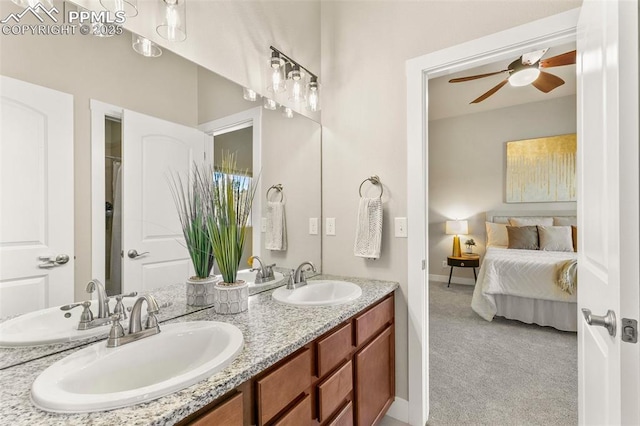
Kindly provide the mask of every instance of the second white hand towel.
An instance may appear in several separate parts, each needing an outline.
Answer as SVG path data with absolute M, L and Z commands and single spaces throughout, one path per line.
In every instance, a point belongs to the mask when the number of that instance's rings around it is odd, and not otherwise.
M 359 203 L 357 219 L 357 225 L 354 249 L 355 256 L 366 258 L 375 259 L 380 257 L 382 234 L 383 215 L 382 202 L 381 198 L 361 198 Z
M 267 209 L 266 216 L 267 220 L 266 239 L 265 248 L 269 250 L 274 250 L 283 251 L 287 249 L 287 243 L 286 220 L 283 202 L 273 202 L 269 201 L 267 204 Z

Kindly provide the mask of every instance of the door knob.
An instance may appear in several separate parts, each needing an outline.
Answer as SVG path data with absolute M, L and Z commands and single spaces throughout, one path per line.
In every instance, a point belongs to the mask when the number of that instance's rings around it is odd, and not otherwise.
M 593 326 L 601 326 L 606 328 L 611 336 L 615 338 L 616 332 L 616 316 L 614 311 L 610 310 L 607 311 L 606 315 L 603 316 L 593 315 L 589 309 L 583 308 L 582 311 L 584 317 L 588 325 Z
M 149 254 L 149 252 L 145 252 L 139 253 L 134 249 L 130 249 L 127 254 L 129 258 L 134 259 L 141 256 L 148 254 Z
M 65 254 L 61 254 L 54 257 L 52 256 L 41 256 L 37 259 L 44 262 L 44 263 L 37 264 L 39 268 L 47 269 L 59 266 L 67 263 L 71 258 Z

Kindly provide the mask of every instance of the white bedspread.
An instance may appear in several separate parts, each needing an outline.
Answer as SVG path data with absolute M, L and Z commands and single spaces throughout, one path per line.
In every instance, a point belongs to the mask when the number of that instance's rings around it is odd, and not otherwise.
M 558 266 L 564 261 L 577 258 L 577 254 L 572 252 L 556 252 L 533 250 L 521 250 L 490 247 L 487 251 L 480 269 L 472 301 L 472 309 L 486 320 L 491 321 L 497 311 L 494 295 L 499 294 L 552 301 L 571 302 L 576 302 L 576 294 L 570 295 L 562 291 L 555 283 Z

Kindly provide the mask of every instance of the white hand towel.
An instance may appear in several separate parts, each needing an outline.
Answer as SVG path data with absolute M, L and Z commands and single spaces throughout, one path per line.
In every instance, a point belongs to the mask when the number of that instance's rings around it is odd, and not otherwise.
M 283 202 L 273 202 L 269 201 L 267 204 L 266 220 L 267 218 L 266 239 L 265 248 L 269 250 L 274 250 L 283 251 L 287 249 L 287 243 L 286 220 Z
M 380 257 L 382 234 L 383 212 L 381 198 L 361 198 L 359 204 L 357 219 L 357 225 L 354 252 L 355 256 L 366 258 L 375 259 Z

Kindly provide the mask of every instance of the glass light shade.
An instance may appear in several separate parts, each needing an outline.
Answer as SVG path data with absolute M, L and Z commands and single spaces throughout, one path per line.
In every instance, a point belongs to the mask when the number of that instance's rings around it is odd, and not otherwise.
M 268 91 L 276 93 L 280 93 L 286 91 L 286 81 L 284 71 L 284 66 L 276 68 L 270 68 L 270 83 L 267 89 Z
M 257 101 L 257 94 L 254 90 L 247 88 L 243 88 L 243 98 L 248 101 L 254 102 Z
M 306 108 L 308 111 L 315 112 L 320 110 L 320 87 L 316 77 L 312 77 L 310 81 L 307 85 L 306 96 Z
M 302 102 L 305 98 L 304 91 L 304 85 L 302 80 L 289 80 L 289 100 L 294 101 L 292 102 L 298 103 Z
M 277 108 L 277 102 L 271 99 L 265 97 L 263 101 L 263 105 L 265 109 L 272 110 L 276 110 Z
M 27 8 L 28 7 L 34 7 L 39 3 L 46 7 L 51 8 L 53 7 L 53 3 L 52 0 L 12 0 L 13 3 L 21 7 Z
M 532 67 L 528 68 L 525 68 L 514 72 L 508 79 L 510 84 L 515 87 L 524 86 L 529 84 L 536 80 L 540 74 L 540 70 L 536 67 Z
M 294 116 L 293 110 L 291 108 L 287 107 L 283 107 L 283 110 L 282 115 L 287 118 L 293 118 Z
M 157 57 L 161 56 L 162 52 L 161 48 L 157 45 L 144 37 L 140 36 L 136 34 L 132 34 L 132 46 L 135 51 L 140 54 L 146 57 Z
M 445 230 L 446 234 L 451 235 L 464 235 L 468 234 L 468 221 L 464 220 L 457 220 L 453 221 L 446 221 L 446 225 Z
M 100 3 L 104 8 L 113 13 L 120 11 L 124 11 L 126 17 L 128 18 L 137 16 L 138 13 L 137 0 L 100 0 Z
M 156 28 L 157 33 L 163 38 L 169 41 L 178 42 L 184 41 L 187 37 L 186 26 L 186 0 L 162 0 L 160 3 L 160 23 Z
M 284 61 L 280 56 L 279 52 L 272 51 L 271 56 L 269 62 L 269 67 L 272 68 L 279 68 L 284 65 Z

